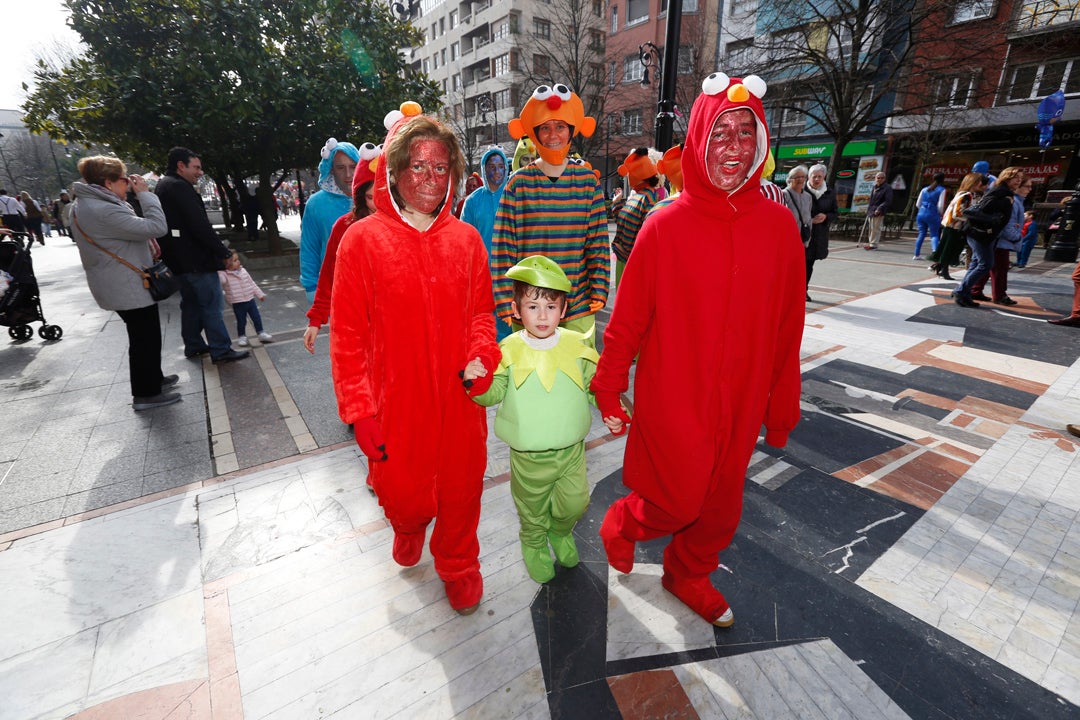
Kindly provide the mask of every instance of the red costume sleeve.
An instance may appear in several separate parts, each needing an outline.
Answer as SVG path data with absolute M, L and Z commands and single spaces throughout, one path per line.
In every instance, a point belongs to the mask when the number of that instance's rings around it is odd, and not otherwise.
M 309 326 L 320 327 L 328 322 L 330 311 L 330 303 L 335 271 L 337 250 L 344 235 L 349 226 L 355 221 L 351 212 L 340 217 L 335 222 L 328 240 L 324 257 L 319 276 L 315 295 L 312 305 L 307 314 L 309 321 Z
M 350 289 L 348 293 L 332 293 L 330 305 L 335 322 L 330 338 L 331 363 L 340 419 L 346 423 L 355 423 L 359 420 L 377 415 L 379 409 L 372 374 L 377 345 L 373 340 L 373 324 L 369 311 L 372 299 L 371 288 L 364 284 L 370 274 L 362 271 L 362 254 L 356 250 L 354 235 L 360 232 L 360 226 L 355 224 L 346 231 L 338 250 L 333 285 Z M 340 342 L 337 338 L 347 338 L 348 342 Z

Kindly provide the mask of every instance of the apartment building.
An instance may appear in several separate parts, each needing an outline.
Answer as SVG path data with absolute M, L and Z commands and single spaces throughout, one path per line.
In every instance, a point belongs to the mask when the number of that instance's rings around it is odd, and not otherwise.
M 932 69 L 920 77 L 912 77 L 902 102 L 922 106 L 921 110 L 893 118 L 887 130 L 893 139 L 897 164 L 921 169 L 916 184 L 923 184 L 935 172 L 944 172 L 951 182 L 959 181 L 976 160 L 988 160 L 994 173 L 1009 165 L 1019 165 L 1034 179 L 1033 200 L 1041 203 L 1052 191 L 1072 190 L 1080 180 L 1080 49 L 1080 3 L 1049 0 L 960 0 L 927 17 L 916 40 L 921 55 Z M 1058 89 L 1066 95 L 1065 113 L 1055 125 L 1053 143 L 1045 149 L 1038 146 L 1037 108 L 1041 100 Z M 980 48 L 980 56 L 963 62 L 955 62 L 957 44 Z

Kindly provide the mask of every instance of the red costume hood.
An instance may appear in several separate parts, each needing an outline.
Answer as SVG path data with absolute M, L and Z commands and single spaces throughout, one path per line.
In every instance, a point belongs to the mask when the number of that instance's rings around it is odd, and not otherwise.
M 414 227 L 404 219 L 400 209 L 393 197 L 389 187 L 390 181 L 387 163 L 387 152 L 394 136 L 421 114 L 420 106 L 412 102 L 404 102 L 400 110 L 389 113 L 384 121 L 390 124 L 386 137 L 381 145 L 382 151 L 378 156 L 375 174 L 374 201 L 377 211 L 390 220 L 415 231 Z M 435 220 L 425 233 L 433 231 L 453 218 L 452 209 L 456 177 L 450 177 L 447 188 L 447 194 L 438 210 Z
M 766 83 L 756 76 L 749 76 L 745 79 L 729 77 L 717 71 L 702 82 L 703 93 L 695 100 L 691 113 L 688 130 L 681 157 L 681 163 L 684 185 L 682 202 L 701 202 L 716 206 L 735 208 L 752 198 L 754 203 L 761 197 L 760 178 L 769 147 L 769 135 L 762 102 L 766 89 Z M 752 168 L 745 181 L 731 193 L 724 192 L 715 187 L 709 178 L 706 162 L 706 152 L 709 138 L 716 120 L 721 114 L 738 109 L 749 109 L 757 121 L 757 149 Z

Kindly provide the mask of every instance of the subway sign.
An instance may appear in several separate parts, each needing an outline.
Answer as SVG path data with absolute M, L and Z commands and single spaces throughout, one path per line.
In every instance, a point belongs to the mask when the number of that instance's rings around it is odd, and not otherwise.
M 819 144 L 800 146 L 781 146 L 777 153 L 777 160 L 790 159 L 800 160 L 807 159 L 826 158 L 831 156 L 835 147 L 835 143 L 819 143 Z M 842 154 L 843 157 L 853 157 L 867 155 L 880 154 L 884 149 L 885 141 L 852 141 L 846 145 Z

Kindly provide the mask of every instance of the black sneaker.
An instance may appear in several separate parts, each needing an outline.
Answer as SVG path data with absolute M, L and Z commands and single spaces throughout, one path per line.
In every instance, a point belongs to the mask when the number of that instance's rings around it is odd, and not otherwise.
M 210 349 L 211 348 L 207 347 L 199 350 L 189 352 L 185 351 L 185 357 L 190 359 L 191 358 L 196 358 L 210 353 Z
M 1016 301 L 1007 296 L 1006 296 L 994 302 L 997 304 L 1005 306 L 1014 306 L 1018 304 Z
M 141 397 L 137 396 L 133 397 L 132 408 L 137 411 L 148 410 L 173 404 L 181 400 L 181 395 L 178 393 L 159 393 L 158 395 L 149 397 Z
M 220 356 L 212 358 L 212 363 L 217 364 L 231 362 L 249 357 L 250 352 L 246 350 L 242 351 L 238 351 L 230 350 L 230 351 Z
M 179 376 L 176 374 L 170 374 L 163 377 L 161 381 L 161 388 L 164 389 L 171 387 L 175 385 L 179 382 Z
M 967 297 L 963 296 L 959 294 L 954 294 L 954 300 L 956 304 L 962 307 L 969 308 L 979 308 L 979 303 L 975 302 L 971 299 Z

